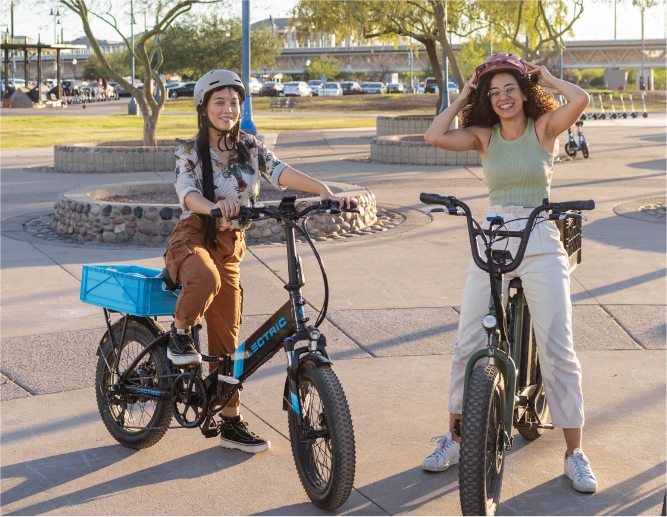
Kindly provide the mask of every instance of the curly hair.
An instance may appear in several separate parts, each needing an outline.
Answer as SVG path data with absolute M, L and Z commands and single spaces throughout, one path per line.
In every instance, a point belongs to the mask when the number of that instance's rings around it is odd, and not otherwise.
M 466 106 L 459 115 L 462 128 L 476 125 L 486 127 L 491 127 L 500 121 L 499 117 L 494 111 L 490 100 L 487 95 L 490 88 L 491 77 L 496 74 L 487 74 L 481 78 L 480 82 L 474 91 L 472 103 Z M 522 76 L 517 72 L 509 70 L 501 72 L 513 74 L 521 90 L 528 100 L 523 103 L 523 110 L 526 117 L 536 119 L 543 114 L 557 109 L 559 105 L 554 96 L 533 82 L 529 76 Z

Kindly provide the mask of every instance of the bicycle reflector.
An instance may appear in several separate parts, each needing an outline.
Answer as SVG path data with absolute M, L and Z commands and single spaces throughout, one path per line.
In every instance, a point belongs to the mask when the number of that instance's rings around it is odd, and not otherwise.
M 496 329 L 497 325 L 497 319 L 495 315 L 491 314 L 487 314 L 482 320 L 482 324 L 485 330 L 489 332 L 491 332 Z

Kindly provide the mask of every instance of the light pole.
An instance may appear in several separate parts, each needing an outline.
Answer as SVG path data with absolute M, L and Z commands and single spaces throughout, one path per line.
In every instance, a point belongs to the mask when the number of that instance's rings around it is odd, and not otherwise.
M 641 10 L 641 37 L 642 47 L 641 54 L 642 61 L 641 68 L 640 85 L 640 89 L 647 90 L 647 83 L 645 75 L 645 48 L 644 25 L 644 18 L 645 4 L 643 1 L 640 8 Z
M 252 117 L 252 110 L 250 88 L 250 66 L 251 61 L 250 56 L 250 0 L 242 0 L 242 79 L 247 93 L 245 101 L 243 104 L 240 128 L 247 133 L 257 136 L 257 128 Z
M 73 80 L 76 80 L 76 71 L 77 59 L 75 58 L 73 59 L 72 60 L 72 64 L 74 68 L 73 75 Z
M 57 24 L 59 24 L 59 19 L 60 15 L 59 10 L 57 7 L 55 14 L 52 8 L 49 15 L 54 17 L 54 39 L 53 41 L 55 45 L 57 42 Z
M 132 44 L 131 53 L 131 85 L 134 90 L 135 82 L 135 69 L 134 46 L 134 23 L 133 4 L 133 0 L 130 0 L 131 12 L 131 46 Z M 137 115 L 137 105 L 132 92 L 128 106 L 128 115 Z
M 350 41 L 350 37 L 348 34 L 347 41 L 348 60 L 347 69 L 347 78 L 348 82 L 350 81 L 351 67 L 351 56 Z
M 443 79 L 443 90 L 441 93 L 441 103 L 440 112 L 444 111 L 449 106 L 448 77 L 448 65 L 447 58 L 444 45 L 442 45 L 442 57 Z M 442 38 L 446 40 L 447 36 L 446 32 L 448 23 L 447 12 L 447 2 L 444 2 L 444 16 L 443 25 L 445 33 L 444 33 Z M 451 33 L 450 38 L 451 40 Z

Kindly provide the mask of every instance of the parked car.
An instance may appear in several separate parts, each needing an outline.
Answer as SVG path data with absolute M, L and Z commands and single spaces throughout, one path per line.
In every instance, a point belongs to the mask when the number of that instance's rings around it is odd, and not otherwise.
M 170 81 L 166 81 L 164 85 L 167 92 L 167 96 L 169 96 L 169 90 L 177 88 L 185 84 L 181 81 L 173 80 L 168 80 Z
M 267 96 L 271 97 L 278 96 L 284 96 L 285 86 L 283 83 L 277 82 L 265 82 L 262 86 L 259 95 L 262 96 Z
M 306 82 L 289 82 L 285 84 L 284 96 L 312 97 L 313 96 L 313 92 Z
M 10 77 L 7 84 L 10 88 L 14 88 L 15 89 L 19 87 L 25 87 L 25 81 L 24 79 L 14 78 L 13 81 Z M 1 88 L 3 92 L 5 89 L 5 79 L 2 79 L 2 86 Z
M 326 96 L 343 96 L 343 91 L 340 84 L 337 82 L 326 82 L 323 87 L 322 92 L 321 90 L 321 95 Z
M 367 94 L 385 94 L 387 91 L 386 87 L 383 83 L 379 82 L 366 82 L 362 84 L 362 90 Z
M 322 85 L 322 81 L 320 80 L 309 80 L 307 83 L 310 88 L 312 89 L 313 93 L 313 95 L 317 96 L 320 95 L 320 90 Z
M 194 89 L 196 82 L 187 82 L 175 88 L 168 89 L 168 97 L 174 99 L 182 96 L 193 97 L 194 95 Z
M 343 91 L 343 95 L 347 95 L 362 94 L 364 93 L 361 86 L 358 82 L 354 81 L 346 81 L 341 83 L 341 87 Z
M 401 83 L 391 83 L 387 85 L 387 93 L 405 93 L 405 86 Z
M 436 78 L 434 77 L 431 77 L 427 78 L 424 84 L 424 93 L 439 93 L 439 91 Z
M 249 95 L 259 95 L 262 85 L 256 77 L 250 77 L 249 90 Z
M 449 81 L 448 84 L 448 92 L 451 93 L 459 93 L 459 90 L 456 83 L 452 81 Z

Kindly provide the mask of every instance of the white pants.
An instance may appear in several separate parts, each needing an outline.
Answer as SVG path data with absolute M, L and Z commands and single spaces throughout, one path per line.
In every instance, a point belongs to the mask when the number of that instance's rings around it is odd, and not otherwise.
M 507 291 L 510 278 L 520 277 L 532 318 L 542 375 L 553 425 L 560 428 L 582 428 L 584 420 L 581 368 L 573 347 L 571 316 L 570 283 L 567 255 L 562 245 L 556 225 L 550 221 L 543 221 L 536 225 L 530 236 L 524 258 L 518 269 L 504 277 L 503 300 L 507 300 Z M 448 408 L 451 413 L 461 414 L 463 404 L 463 393 L 466 365 L 472 354 L 486 346 L 486 334 L 481 325 L 481 320 L 488 311 L 490 292 L 490 280 L 488 274 L 477 267 L 471 258 L 463 296 L 457 341 L 454 346 Z M 487 215 L 502 215 L 508 230 L 516 231 L 524 228 L 526 221 L 508 222 L 514 219 L 528 216 L 532 210 L 511 206 L 493 206 L 486 209 Z M 508 249 L 514 257 L 518 249 L 519 238 L 513 238 L 494 244 L 494 249 Z M 481 256 L 485 258 L 483 245 L 479 244 Z M 482 226 L 488 228 L 488 222 Z

